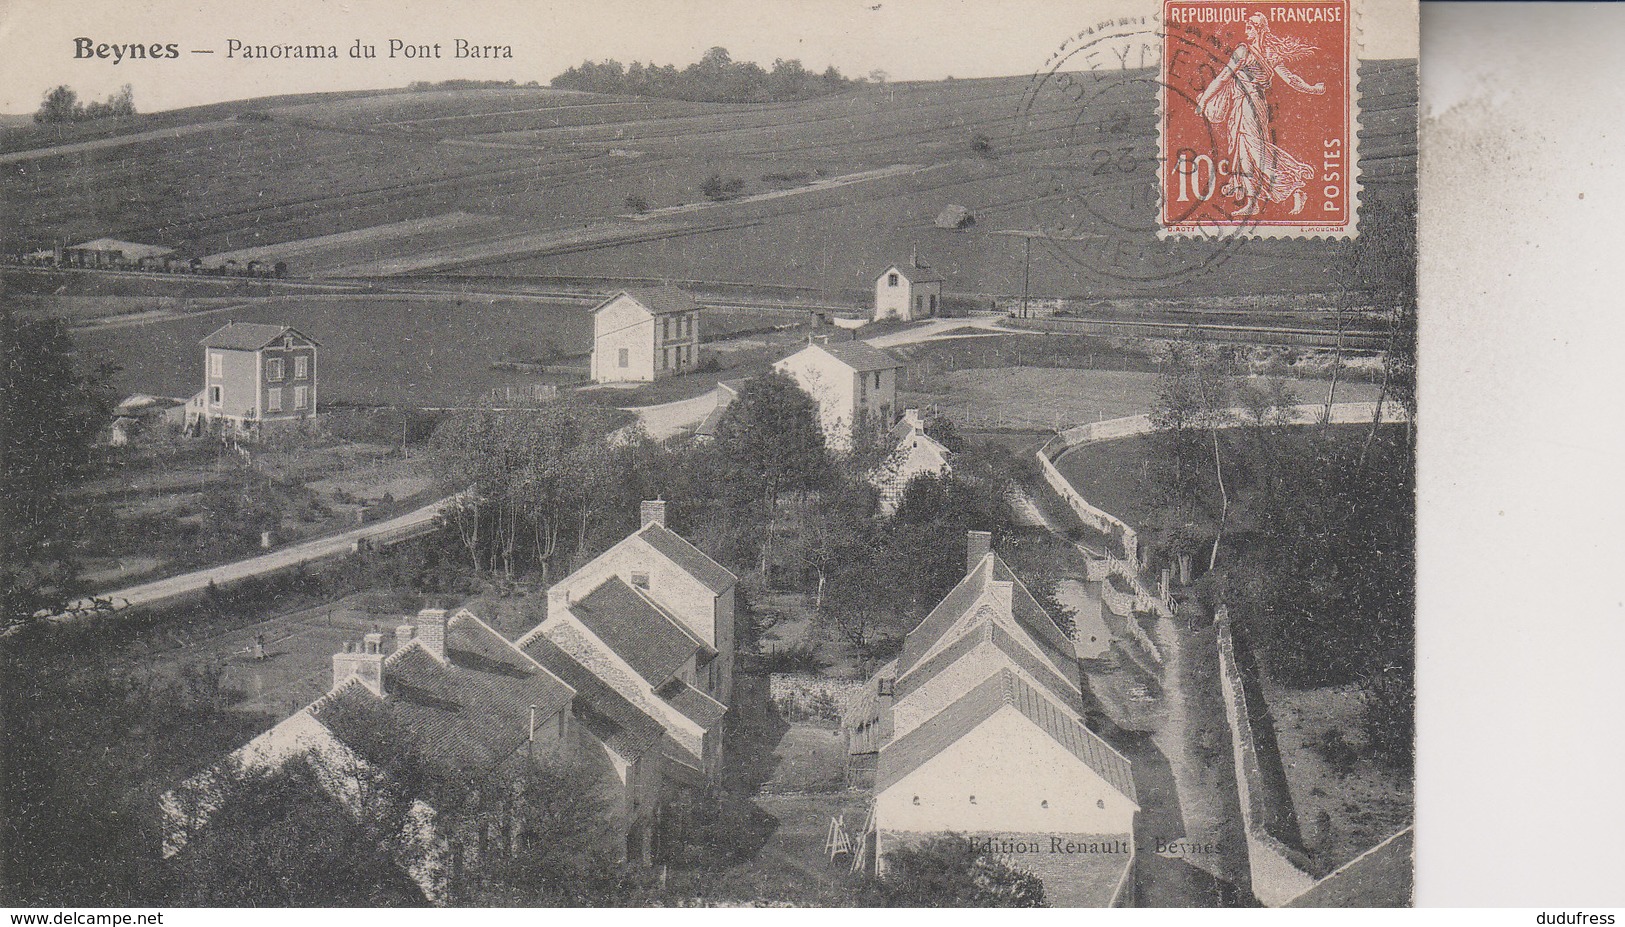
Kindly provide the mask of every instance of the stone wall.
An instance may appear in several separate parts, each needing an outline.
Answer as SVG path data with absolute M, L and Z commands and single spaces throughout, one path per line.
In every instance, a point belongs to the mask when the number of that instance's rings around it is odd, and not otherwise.
M 1253 726 L 1227 609 L 1221 605 L 1216 616 L 1221 689 L 1232 740 L 1237 786 L 1247 844 L 1252 894 L 1268 907 L 1282 906 L 1309 889 L 1316 881 L 1309 871 L 1309 861 L 1302 853 L 1288 846 L 1267 831 L 1266 823 L 1279 815 L 1291 815 L 1291 808 L 1272 808 L 1270 794 L 1264 783 L 1258 755 L 1257 734 Z
M 775 673 L 770 676 L 769 699 L 787 721 L 798 721 L 812 719 L 839 721 L 852 703 L 862 695 L 864 685 L 863 681 L 832 679 L 807 673 Z

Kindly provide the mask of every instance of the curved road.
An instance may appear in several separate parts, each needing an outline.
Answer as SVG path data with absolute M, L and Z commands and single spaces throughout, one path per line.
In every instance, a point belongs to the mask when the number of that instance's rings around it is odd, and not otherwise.
M 211 582 L 218 586 L 296 566 L 300 564 L 350 553 L 357 542 L 380 536 L 407 532 L 433 524 L 440 514 L 460 498 L 460 494 L 441 499 L 399 516 L 335 534 L 309 540 L 253 557 L 76 600 L 62 613 L 52 616 L 51 620 L 65 620 L 97 613 L 97 603 L 110 603 L 113 611 L 153 603 L 207 588 Z

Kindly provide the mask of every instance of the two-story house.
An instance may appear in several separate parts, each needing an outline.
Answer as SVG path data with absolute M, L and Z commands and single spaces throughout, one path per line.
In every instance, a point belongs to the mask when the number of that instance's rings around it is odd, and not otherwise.
M 590 363 L 590 376 L 596 382 L 647 382 L 693 369 L 698 364 L 701 339 L 700 308 L 691 296 L 682 290 L 668 287 L 622 290 L 592 309 L 594 340 Z
M 775 368 L 790 376 L 816 403 L 827 446 L 837 453 L 851 450 L 859 428 L 871 428 L 879 431 L 891 428 L 896 413 L 897 397 L 906 367 L 904 362 L 887 352 L 860 341 L 842 343 L 815 342 L 776 363 Z
M 518 640 L 524 649 L 542 636 L 660 724 L 666 732 L 663 748 L 671 776 L 697 785 L 716 781 L 722 767 L 722 719 L 732 698 L 735 641 L 734 590 L 737 578 L 666 526 L 666 502 L 657 500 L 642 503 L 641 528 L 548 589 L 547 619 Z
M 317 341 L 286 325 L 232 322 L 226 325 L 199 342 L 204 350 L 204 388 L 187 403 L 186 420 L 188 428 L 223 427 L 238 433 L 252 433 L 264 428 L 312 419 L 317 409 Z
M 875 278 L 873 319 L 877 321 L 890 320 L 908 321 L 933 316 L 940 310 L 943 276 L 930 268 L 920 265 L 917 253 L 908 262 L 892 263 Z

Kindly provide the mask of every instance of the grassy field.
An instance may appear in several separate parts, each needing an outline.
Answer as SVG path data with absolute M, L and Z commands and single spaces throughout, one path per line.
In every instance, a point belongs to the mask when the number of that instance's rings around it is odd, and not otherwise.
M 1372 762 L 1361 740 L 1362 697 L 1356 685 L 1297 690 L 1264 683 L 1264 697 L 1271 714 L 1292 803 L 1306 849 L 1320 872 L 1329 872 L 1410 824 L 1415 816 L 1412 781 Z M 1353 750 L 1347 760 L 1334 765 L 1318 746 L 1334 730 Z
M 934 408 L 967 427 L 1042 430 L 1058 430 L 1073 425 L 1145 413 L 1157 397 L 1158 375 L 1134 370 L 1010 366 L 941 370 L 917 379 L 911 375 L 901 401 L 906 406 Z M 1137 467 L 1145 452 L 1137 439 L 1081 448 L 1063 456 L 1058 464 L 1070 479 L 1076 474 L 1087 481 L 1077 486 L 1092 501 L 1091 488 L 1112 497 L 1133 495 L 1133 487 L 1120 491 L 1112 488 L 1122 466 Z M 1338 386 L 1338 401 L 1374 400 L 1377 388 L 1369 383 L 1343 383 Z M 1289 385 L 1306 402 L 1324 396 L 1325 382 L 1293 379 Z M 1103 467 L 1101 460 L 1111 460 L 1111 468 Z
M 493 361 L 536 358 L 549 348 L 582 352 L 590 342 L 590 320 L 583 304 L 514 299 L 460 298 L 451 295 L 423 297 L 279 297 L 244 303 L 241 308 L 143 326 L 77 332 L 79 349 L 90 357 L 116 361 L 122 368 L 114 380 L 119 391 L 187 397 L 201 388 L 202 356 L 198 341 L 228 321 L 289 324 L 322 344 L 318 374 L 321 403 L 391 404 L 433 406 L 472 403 L 494 388 L 541 383 L 540 375 L 489 369 Z
M 834 96 L 783 104 L 703 104 L 511 88 L 250 101 L 53 134 L 16 129 L 0 138 L 12 150 L 219 119 L 253 109 L 270 115 L 267 121 L 239 120 L 196 134 L 8 165 L 0 175 L 0 190 L 19 217 L 0 244 L 15 245 L 107 235 L 169 244 L 208 255 L 462 213 L 484 219 L 298 251 L 289 259 L 297 275 L 429 253 L 433 267 L 493 274 L 572 274 L 740 280 L 813 287 L 822 292 L 862 291 L 876 267 L 918 245 L 959 294 L 1020 291 L 1020 243 L 988 232 L 1050 224 L 1075 211 L 1092 150 L 1079 139 L 1109 121 L 1140 158 L 1133 181 L 1150 184 L 1155 162 L 1155 102 L 1148 80 L 1104 83 L 1082 111 L 1068 99 L 1028 101 L 1026 77 L 865 86 Z M 1363 67 L 1363 234 L 1382 236 L 1401 223 L 1414 179 L 1415 64 L 1369 63 Z M 1355 271 L 1353 245 L 1274 240 L 1240 247 L 1220 270 L 1180 283 L 1182 294 L 1315 293 L 1374 282 Z M 1033 292 L 1108 297 L 1124 287 L 1097 274 L 1099 259 L 1073 246 L 1033 248 Z M 1097 216 L 1102 222 L 1145 228 L 1145 246 L 1182 261 L 1202 246 L 1156 242 L 1147 222 L 1126 213 Z M 980 222 L 966 233 L 935 229 L 931 220 L 950 202 L 975 209 Z M 743 181 L 742 201 L 711 203 L 698 188 L 712 172 Z M 640 222 L 624 218 L 632 196 L 656 210 L 687 205 L 693 210 Z M 842 186 L 818 186 L 821 181 L 878 169 L 897 172 Z M 991 150 L 971 147 L 977 134 L 992 139 Z M 788 189 L 791 195 L 747 201 L 751 196 Z

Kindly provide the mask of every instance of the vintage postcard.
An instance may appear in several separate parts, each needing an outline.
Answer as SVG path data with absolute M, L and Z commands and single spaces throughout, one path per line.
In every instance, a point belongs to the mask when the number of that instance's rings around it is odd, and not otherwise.
M 4 350 L 0 900 L 19 907 L 686 906 L 1373 907 L 1411 904 L 1414 816 L 1417 20 L 1414 0 L 883 0 L 548 3 L 197 5 L 89 1 L 73 16 L 27 0 L 0 7 L 0 345 Z

